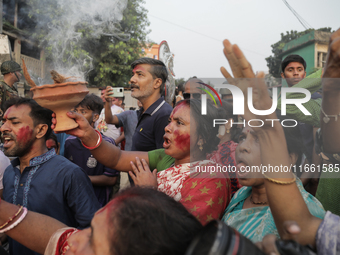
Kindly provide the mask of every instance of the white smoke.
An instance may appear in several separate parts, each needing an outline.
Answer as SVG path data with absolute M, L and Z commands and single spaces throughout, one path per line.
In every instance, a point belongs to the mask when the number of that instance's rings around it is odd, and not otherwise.
M 57 8 L 61 10 L 61 17 L 48 24 L 43 24 L 47 26 L 49 31 L 45 38 L 48 42 L 47 45 L 52 54 L 52 62 L 50 68 L 54 69 L 61 74 L 68 76 L 76 76 L 78 80 L 84 80 L 89 71 L 93 70 L 92 57 L 85 54 L 80 47 L 86 39 L 83 36 L 81 32 L 77 32 L 77 27 L 85 28 L 87 33 L 91 33 L 91 37 L 99 39 L 102 36 L 109 36 L 117 38 L 120 40 L 128 40 L 130 36 L 121 32 L 119 23 L 123 17 L 123 12 L 127 5 L 127 0 L 56 0 Z M 46 4 L 43 0 L 39 0 L 42 4 Z M 76 54 L 74 54 L 74 49 L 77 49 Z M 42 84 L 47 80 L 41 80 Z

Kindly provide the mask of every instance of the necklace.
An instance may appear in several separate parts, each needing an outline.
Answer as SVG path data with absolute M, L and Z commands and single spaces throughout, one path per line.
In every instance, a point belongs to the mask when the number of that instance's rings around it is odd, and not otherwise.
M 266 202 L 254 202 L 252 198 L 252 194 L 250 197 L 250 201 L 252 204 L 259 205 L 264 205 L 268 203 Z

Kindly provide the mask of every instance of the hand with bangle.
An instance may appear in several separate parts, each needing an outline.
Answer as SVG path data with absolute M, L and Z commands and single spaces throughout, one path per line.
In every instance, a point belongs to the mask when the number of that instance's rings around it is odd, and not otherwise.
M 12 216 L 4 223 L 0 226 L 0 234 L 3 233 L 4 233 L 12 229 L 18 225 L 20 223 L 21 223 L 26 216 L 28 211 L 26 207 L 20 206 L 16 213 Z M 1 203 L 1 199 L 0 197 L 0 201 Z
M 83 143 L 90 147 L 91 147 L 95 146 L 98 140 L 98 136 L 94 133 L 96 132 L 83 115 L 71 111 L 67 112 L 67 117 L 74 119 L 74 120 L 78 125 L 79 126 L 71 130 L 66 131 L 64 132 L 70 135 L 75 136 L 81 139 Z M 51 128 L 54 129 L 57 123 L 55 116 L 56 116 L 54 112 L 52 115 L 52 123 Z
M 87 146 L 82 142 L 81 142 L 83 146 L 89 150 L 93 150 L 99 147 L 102 142 L 102 137 L 101 133 L 97 130 L 94 131 L 98 134 L 98 139 L 96 145 L 92 147 Z
M 104 165 L 113 169 L 116 165 L 118 161 L 119 157 L 115 157 L 120 153 L 120 149 L 116 146 L 108 142 L 103 139 L 101 133 L 97 131 L 91 126 L 89 122 L 82 114 L 73 112 L 67 112 L 67 117 L 74 119 L 79 126 L 71 130 L 66 131 L 64 132 L 68 134 L 76 137 L 80 139 L 83 146 L 91 151 L 91 153 L 96 160 Z M 51 128 L 54 129 L 57 123 L 55 118 L 55 114 L 53 112 L 52 117 L 52 123 Z

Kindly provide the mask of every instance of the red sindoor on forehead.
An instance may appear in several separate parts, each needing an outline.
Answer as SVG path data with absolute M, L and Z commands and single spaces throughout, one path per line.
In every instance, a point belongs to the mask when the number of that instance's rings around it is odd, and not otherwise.
M 175 113 L 179 110 L 183 108 L 183 107 L 187 105 L 186 104 L 183 100 L 183 102 L 181 102 L 178 104 L 176 106 L 173 110 L 171 116 L 170 115 L 171 119 Z
M 105 210 L 108 209 L 108 213 L 110 213 L 116 209 L 116 208 L 115 204 L 119 204 L 122 201 L 129 198 L 135 197 L 138 195 L 134 194 L 128 194 L 124 195 L 120 195 L 110 201 L 103 207 L 96 212 L 99 213 L 100 213 Z
M 141 71 L 146 72 L 146 69 L 145 69 L 139 65 L 137 65 L 133 70 L 134 74 L 136 71 Z
M 5 113 L 4 117 L 2 118 L 7 119 L 8 115 L 10 112 L 12 107 L 9 107 Z

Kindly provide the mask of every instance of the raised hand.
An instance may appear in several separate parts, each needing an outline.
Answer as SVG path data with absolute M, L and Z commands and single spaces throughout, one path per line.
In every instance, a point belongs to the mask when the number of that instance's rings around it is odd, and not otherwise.
M 327 59 L 324 71 L 323 78 L 340 78 L 340 71 L 339 73 L 340 67 L 340 29 L 336 31 L 331 35 L 328 52 Z M 328 88 L 323 83 L 323 90 L 327 90 Z M 340 90 L 340 86 L 336 86 L 337 90 Z
M 114 93 L 112 92 L 113 88 L 111 86 L 107 86 L 105 90 L 105 92 L 104 97 L 107 102 L 111 102 L 112 100 L 112 96 L 110 96 Z
M 323 96 L 320 120 L 323 140 L 324 151 L 329 153 L 336 154 L 340 153 L 340 121 L 338 120 L 340 111 L 340 42 L 340 29 L 332 34 L 330 39 L 328 53 L 322 81 Z
M 223 41 L 224 48 L 223 52 L 227 59 L 231 68 L 234 78 L 255 78 L 255 75 L 250 64 L 245 57 L 242 52 L 236 44 L 232 45 L 229 40 L 228 41 L 227 39 Z M 224 67 L 221 67 L 221 71 L 223 75 L 224 75 L 226 79 L 231 79 L 231 82 L 233 78 Z
M 266 110 L 271 109 L 272 101 L 269 95 L 266 84 L 264 82 L 264 74 L 265 73 L 261 72 L 255 75 L 252 69 L 251 65 L 246 58 L 243 53 L 236 44 L 232 45 L 228 40 L 223 40 L 224 50 L 224 54 L 226 57 L 232 70 L 233 76 L 231 76 L 227 70 L 223 67 L 221 67 L 221 71 L 224 76 L 228 81 L 231 84 L 235 85 L 241 89 L 244 95 L 245 100 L 244 104 L 244 108 L 245 112 L 244 117 L 246 120 L 259 119 L 263 121 L 264 123 L 263 127 L 271 127 L 272 121 L 266 121 L 266 119 L 276 119 L 276 113 L 269 113 L 265 115 L 258 115 L 255 111 L 251 111 L 248 107 L 248 97 L 252 98 L 252 104 L 256 110 Z M 248 94 L 248 88 L 252 88 L 252 95 Z M 254 121 L 252 125 L 258 125 Z

